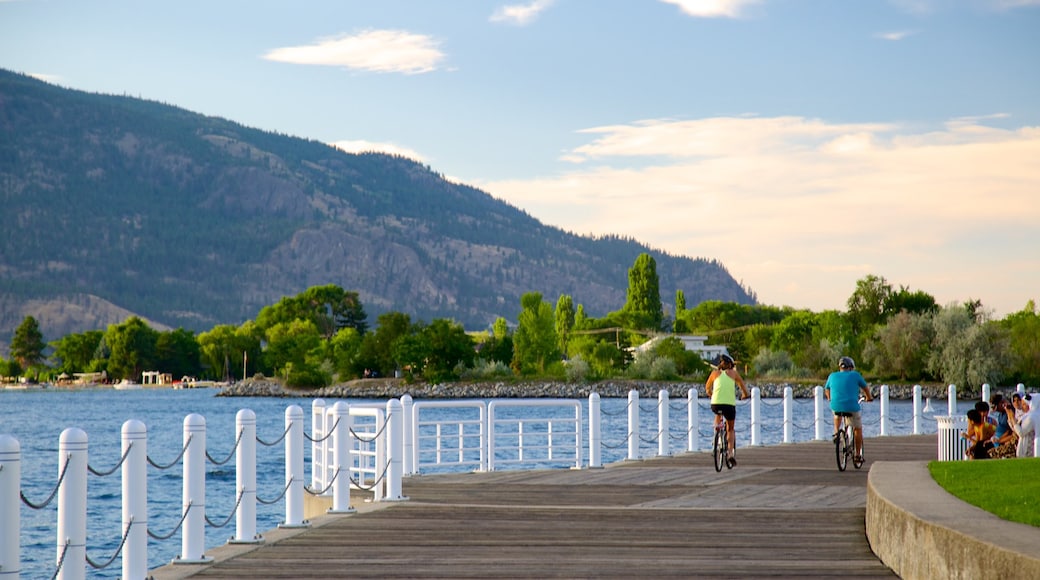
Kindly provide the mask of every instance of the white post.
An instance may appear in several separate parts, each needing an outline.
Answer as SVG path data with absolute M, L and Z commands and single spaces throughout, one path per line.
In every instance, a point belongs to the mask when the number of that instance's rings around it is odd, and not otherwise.
M 339 400 L 332 407 L 331 414 L 335 428 L 332 434 L 333 461 L 334 467 L 333 478 L 333 504 L 328 513 L 351 513 L 355 511 L 350 505 L 350 478 L 351 460 L 350 451 L 351 447 L 350 438 L 351 419 L 348 404 Z
M 829 438 L 828 433 L 834 428 L 827 429 L 826 426 L 825 414 L 828 407 L 827 401 L 824 394 L 824 390 L 823 386 L 817 386 L 814 388 L 815 416 L 815 440 L 824 440 Z
M 601 403 L 599 393 L 591 392 L 589 398 L 589 468 L 601 468 L 601 420 L 600 409 Z
M 183 424 L 183 444 L 186 449 L 183 458 L 182 514 L 184 518 L 182 530 L 182 549 L 179 559 L 175 559 L 173 563 L 205 563 L 213 560 L 204 555 L 205 545 L 205 503 L 206 422 L 203 416 L 193 413 L 185 417 Z
M 406 394 L 401 397 L 402 409 L 403 413 L 401 418 L 404 426 L 404 452 L 404 460 L 403 475 L 407 476 L 415 474 L 416 468 L 415 451 L 413 445 L 413 438 L 412 434 L 414 427 L 412 420 L 413 399 L 410 395 Z
M 751 437 L 750 446 L 756 446 L 761 445 L 761 393 L 760 388 L 756 386 L 751 389 Z
M 639 395 L 638 390 L 633 389 L 629 391 L 628 402 L 628 460 L 635 460 L 639 458 Z
M 287 432 L 285 440 L 285 484 L 287 488 L 285 496 L 285 521 L 278 526 L 281 528 L 308 527 L 309 523 L 304 520 L 303 515 L 304 472 L 303 449 L 304 442 L 303 431 L 303 409 L 297 405 L 290 405 L 285 412 L 285 427 Z
M 687 396 L 688 402 L 688 451 L 695 452 L 699 450 L 699 410 L 698 399 L 699 393 L 697 385 L 693 385 L 688 390 Z
M 783 423 L 783 443 L 789 443 L 793 442 L 793 388 L 789 386 L 784 388 L 783 412 L 784 416 Z
M 58 580 L 81 580 L 85 579 L 86 563 L 86 504 L 87 482 L 88 448 L 87 434 L 79 428 L 67 428 L 60 434 L 58 472 L 60 477 L 62 470 L 66 470 L 58 492 L 57 550 L 55 564 L 62 563 L 57 575 Z
M 317 490 L 324 489 L 328 483 L 327 479 L 329 471 L 327 467 L 328 457 L 326 452 L 327 446 L 327 434 L 328 426 L 326 422 L 326 403 L 323 399 L 317 398 L 312 401 L 311 408 L 311 458 L 312 462 L 311 479 L 311 488 Z
M 404 443 L 404 431 L 403 408 L 401 401 L 397 399 L 390 399 L 386 404 L 387 429 L 385 439 L 388 457 L 387 456 L 388 466 L 386 472 L 386 501 L 398 501 L 406 499 L 402 494 L 402 482 Z
M 234 543 L 259 543 L 261 539 L 256 530 L 257 489 L 256 430 L 256 415 L 251 409 L 240 409 L 236 415 L 236 439 L 240 439 L 236 452 L 236 486 L 241 498 L 236 513 L 236 535 L 232 541 Z
M 1025 385 L 1022 383 L 1018 383 L 1016 386 L 1016 392 L 1023 396 L 1025 395 Z
M 0 537 L 5 538 L 0 543 L 0 578 L 18 580 L 20 572 L 20 497 L 21 457 L 19 442 L 10 435 L 0 433 Z
M 984 401 L 989 402 L 990 398 L 991 387 L 988 383 L 984 383 L 981 388 L 981 400 Z
M 913 434 L 920 434 L 923 417 L 923 411 L 921 402 L 922 398 L 922 387 L 919 385 L 914 385 L 913 390 Z
M 889 405 L 889 389 L 888 385 L 882 385 L 879 390 L 880 404 L 880 436 L 886 436 L 888 433 Z
M 128 420 L 122 426 L 122 452 L 126 457 L 121 469 L 122 485 L 122 517 L 123 531 L 127 539 L 122 551 L 122 578 L 129 580 L 143 580 L 148 577 L 147 546 L 148 541 L 147 530 L 147 430 L 145 424 L 138 420 Z
M 948 413 L 951 417 L 957 415 L 957 402 L 956 385 L 950 384 L 948 387 Z
M 669 392 L 665 389 L 661 389 L 659 392 L 658 402 L 659 406 L 658 411 L 658 419 L 659 423 L 658 430 L 658 456 L 670 456 L 670 444 L 669 437 L 670 433 L 669 426 Z

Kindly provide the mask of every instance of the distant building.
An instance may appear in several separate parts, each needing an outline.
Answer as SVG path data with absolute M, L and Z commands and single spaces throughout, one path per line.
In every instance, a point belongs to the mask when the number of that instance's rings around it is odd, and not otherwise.
M 667 338 L 675 338 L 681 341 L 685 350 L 698 353 L 703 360 L 709 361 L 721 354 L 729 354 L 726 345 L 706 345 L 707 336 L 675 334 L 671 335 L 660 335 L 652 338 L 631 350 L 635 353 L 649 352 L 658 342 Z

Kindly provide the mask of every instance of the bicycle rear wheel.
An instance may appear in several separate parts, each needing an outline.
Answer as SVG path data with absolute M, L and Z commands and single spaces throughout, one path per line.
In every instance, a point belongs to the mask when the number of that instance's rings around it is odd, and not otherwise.
M 712 450 L 714 465 L 717 472 L 721 472 L 726 459 L 725 454 L 726 450 L 725 429 L 720 429 L 716 428 L 714 432 Z
M 838 431 L 836 440 L 835 441 L 835 451 L 837 466 L 840 471 L 846 471 L 849 454 L 849 441 L 845 429 L 843 428 Z

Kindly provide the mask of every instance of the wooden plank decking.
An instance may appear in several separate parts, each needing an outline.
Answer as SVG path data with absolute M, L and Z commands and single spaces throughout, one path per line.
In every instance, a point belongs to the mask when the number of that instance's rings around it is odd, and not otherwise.
M 402 490 L 409 500 L 345 516 L 323 516 L 312 529 L 264 544 L 230 559 L 197 569 L 192 578 L 541 578 L 836 577 L 890 578 L 895 576 L 871 553 L 864 534 L 867 474 L 872 460 L 928 460 L 936 457 L 935 435 L 873 438 L 866 443 L 867 463 L 862 470 L 836 471 L 833 445 L 826 441 L 738 450 L 738 467 L 716 474 L 709 454 L 702 452 L 614 464 L 603 469 L 515 471 L 406 477 Z

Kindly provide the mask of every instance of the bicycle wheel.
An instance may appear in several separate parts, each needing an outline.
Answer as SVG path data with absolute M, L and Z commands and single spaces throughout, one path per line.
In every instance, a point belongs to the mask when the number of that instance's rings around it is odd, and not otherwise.
M 837 438 L 835 441 L 835 451 L 837 464 L 839 471 L 845 471 L 847 467 L 847 463 L 849 455 L 849 443 L 845 429 L 840 429 L 837 434 Z
M 726 459 L 725 454 L 726 452 L 725 429 L 720 429 L 716 428 L 714 432 L 712 451 L 714 463 L 714 466 L 717 472 L 721 472 Z

